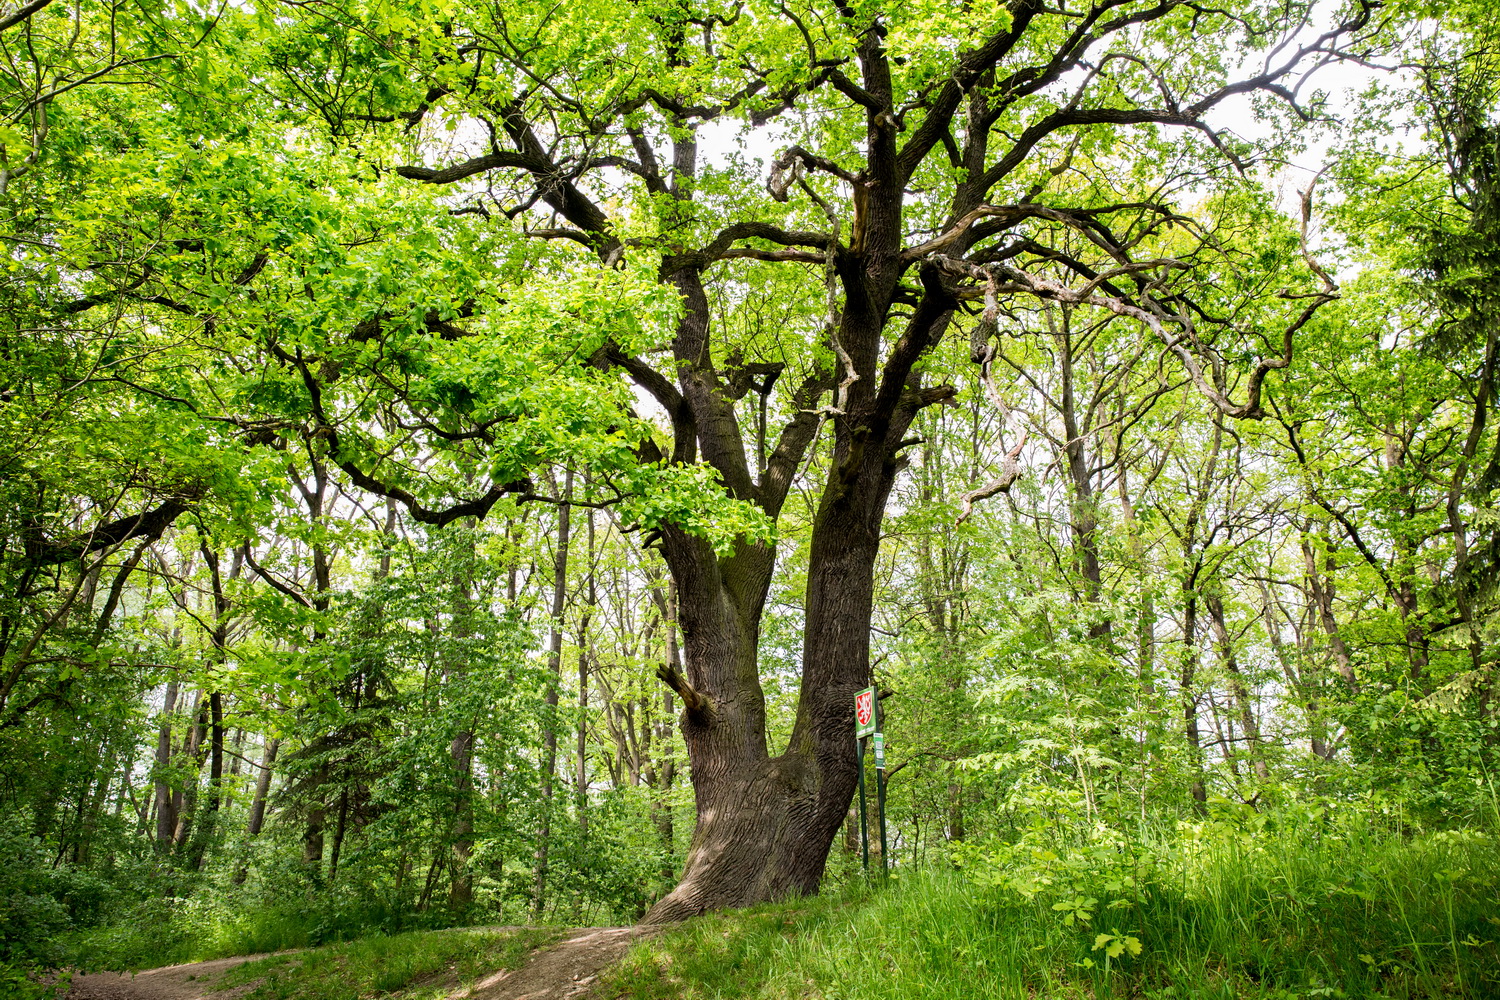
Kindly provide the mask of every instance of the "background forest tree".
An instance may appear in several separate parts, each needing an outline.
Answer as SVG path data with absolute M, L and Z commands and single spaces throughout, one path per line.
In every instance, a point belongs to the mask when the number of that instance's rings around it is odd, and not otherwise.
M 891 854 L 898 871 L 957 861 L 978 884 L 1027 878 L 1027 849 L 1316 809 L 1403 831 L 1469 826 L 1494 809 L 1496 512 L 1494 52 L 1483 4 L 1444 14 L 1369 4 L 865 4 L 129 5 L 51 0 L 0 15 L 0 205 L 6 254 L 0 302 L 0 838 L 21 862 L 0 875 L 2 962 L 57 962 L 71 940 L 119 962 L 215 934 L 245 951 L 393 928 L 473 921 L 666 919 L 803 892 L 853 877 L 851 695 L 873 679 L 889 692 Z M 1339 104 L 1318 89 L 1333 64 L 1364 67 L 1367 90 Z

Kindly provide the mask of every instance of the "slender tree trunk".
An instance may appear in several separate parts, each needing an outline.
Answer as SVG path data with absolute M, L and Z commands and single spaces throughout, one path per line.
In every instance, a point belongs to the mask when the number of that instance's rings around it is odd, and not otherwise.
M 653 744 L 658 757 L 652 768 L 655 778 L 653 782 L 652 818 L 666 856 L 671 857 L 675 847 L 675 834 L 671 793 L 675 776 L 675 761 L 672 757 L 670 739 L 673 720 L 677 711 L 672 690 L 668 689 L 661 694 L 661 722 L 657 724 Z M 678 640 L 678 620 L 675 584 L 669 579 L 664 586 L 651 590 L 662 614 L 665 636 L 666 662 L 669 674 L 682 676 L 682 665 Z M 672 871 L 663 871 L 664 877 L 671 877 Z
M 267 737 L 264 746 L 246 827 L 246 844 L 259 836 L 263 827 L 272 775 L 272 771 L 280 745 L 279 739 Z M 234 884 L 243 884 L 248 874 L 248 856 L 237 869 L 234 878 Z
M 446 848 L 440 845 L 434 853 L 422 890 L 417 901 L 415 909 L 419 912 L 425 911 L 429 903 L 445 858 L 451 854 Z
M 244 727 L 237 727 L 232 732 L 231 744 L 233 748 L 228 761 L 228 770 L 231 786 L 235 784 L 241 773 L 241 767 L 244 762 L 243 748 L 245 733 Z
M 327 810 L 327 785 L 338 762 L 331 762 L 320 767 L 310 794 L 316 799 L 307 805 L 302 840 L 304 865 L 315 882 L 322 882 Z M 309 465 L 310 480 L 304 480 L 294 464 L 287 465 L 288 478 L 304 500 L 309 522 L 315 527 L 321 527 L 325 521 L 327 493 L 329 482 L 326 465 L 319 458 L 311 457 Z M 330 607 L 331 555 L 320 534 L 310 547 L 312 584 L 310 601 L 315 611 L 324 612 Z M 316 646 L 325 639 L 321 618 L 311 632 L 311 644 Z
M 279 750 L 280 740 L 275 738 L 268 738 L 264 746 L 262 759 L 247 824 L 247 835 L 251 838 L 258 836 L 262 829 L 266 813 L 267 802 L 273 767 Z
M 588 808 L 587 740 L 590 640 L 589 628 L 592 615 L 598 601 L 594 564 L 595 556 L 595 529 L 593 510 L 589 508 L 587 516 L 587 572 L 585 585 L 586 603 L 580 618 L 578 633 L 579 648 L 577 662 L 578 702 L 578 715 L 576 727 L 575 788 L 575 809 L 581 836 L 588 834 Z
M 1335 576 L 1338 566 L 1337 554 L 1330 539 L 1324 539 L 1326 552 L 1322 568 L 1318 566 L 1317 554 L 1310 537 L 1304 532 L 1302 544 L 1307 589 L 1315 607 L 1319 623 L 1327 639 L 1337 672 L 1353 694 L 1358 694 L 1359 685 L 1352 666 L 1352 661 L 1335 615 L 1336 583 Z
M 473 756 L 475 736 L 473 730 L 465 730 L 454 737 L 450 747 L 450 760 L 455 770 L 456 782 L 455 791 L 458 803 L 452 838 L 452 877 L 449 893 L 449 906 L 456 912 L 465 911 L 472 903 L 472 875 L 469 869 L 469 863 L 473 848 Z
M 154 779 L 155 793 L 154 797 L 156 842 L 159 849 L 165 849 L 170 845 L 176 825 L 175 805 L 168 774 L 172 761 L 172 714 L 175 710 L 178 693 L 178 681 L 174 678 L 167 683 L 159 728 L 155 763 L 156 775 Z
M 1184 611 L 1184 650 L 1181 663 L 1180 692 L 1184 730 L 1193 776 L 1190 788 L 1195 810 L 1201 814 L 1206 813 L 1206 788 L 1203 776 L 1204 765 L 1199 717 L 1199 697 L 1196 689 L 1199 658 L 1197 635 L 1198 597 L 1191 592 L 1187 596 Z
M 1138 597 L 1137 639 L 1137 671 L 1142 698 L 1149 706 L 1155 699 L 1155 624 L 1156 610 L 1144 545 L 1128 485 L 1129 465 L 1122 461 L 1117 485 L 1121 507 L 1121 517 L 1126 533 L 1131 561 L 1143 584 Z
M 929 628 L 935 641 L 937 659 L 947 675 L 947 685 L 955 705 L 961 702 L 967 681 L 965 661 L 959 652 L 960 609 L 955 595 L 964 589 L 962 554 L 952 552 L 955 542 L 951 528 L 935 526 L 917 536 L 916 549 L 919 570 L 917 584 Z M 924 428 L 923 461 L 916 473 L 919 504 L 925 506 L 945 496 L 942 452 L 938 442 L 944 438 L 942 409 L 938 409 L 930 418 L 930 426 Z M 945 787 L 946 835 L 951 842 L 965 838 L 963 786 L 956 767 L 949 766 L 950 778 Z M 979 431 L 977 410 L 970 410 L 976 426 L 969 428 L 977 441 Z M 977 468 L 969 478 L 974 481 L 980 478 Z M 935 535 L 941 546 L 933 544 Z
M 1234 729 L 1234 721 L 1231 716 L 1228 721 L 1228 730 L 1226 734 L 1224 717 L 1220 711 L 1218 701 L 1210 690 L 1207 698 L 1209 706 L 1209 715 L 1221 754 L 1228 767 L 1237 789 L 1239 785 L 1240 774 Z
M 471 716 L 464 728 L 455 734 L 450 743 L 449 754 L 454 773 L 455 813 L 451 837 L 452 849 L 449 906 L 454 913 L 464 913 L 473 904 L 472 875 L 468 866 L 473 848 L 473 760 L 476 737 L 473 720 Z M 475 547 L 472 533 L 476 527 L 473 519 L 466 519 L 465 524 L 470 534 L 465 536 L 454 575 L 452 589 L 452 639 L 457 647 L 457 654 L 445 673 L 449 679 L 460 678 L 467 670 L 465 647 L 472 636 L 473 599 Z
M 1205 606 L 1208 611 L 1212 628 L 1219 647 L 1220 659 L 1226 671 L 1243 732 L 1248 744 L 1256 777 L 1263 785 L 1269 781 L 1269 770 L 1265 760 L 1260 731 L 1248 685 L 1240 667 L 1233 641 L 1228 629 L 1222 599 L 1218 594 L 1205 596 Z
M 86 866 L 91 860 L 91 849 L 95 839 L 100 821 L 105 813 L 109 790 L 112 786 L 117 769 L 116 753 L 107 743 L 101 761 L 101 766 L 95 780 L 93 793 L 81 825 L 77 855 L 77 862 Z M 129 782 L 128 762 L 122 780 Z
M 548 716 L 543 735 L 543 753 L 540 771 L 541 820 L 534 856 L 534 870 L 532 908 L 534 918 L 539 919 L 544 915 L 547 899 L 547 883 L 553 799 L 557 752 L 556 711 L 559 701 L 562 642 L 562 618 L 566 606 L 568 557 L 570 537 L 570 508 L 567 502 L 572 499 L 573 471 L 565 470 L 562 496 L 564 503 L 559 507 L 551 606 L 552 622 L 548 646 L 548 666 L 552 676 L 545 698 Z
M 224 748 L 223 698 L 218 689 L 209 694 L 210 744 L 210 772 L 207 801 L 203 816 L 195 818 L 198 828 L 191 850 L 193 868 L 201 870 L 210 843 L 214 837 L 223 794 Z M 218 555 L 204 542 L 199 547 L 209 571 L 214 617 L 209 636 L 212 652 L 211 669 L 222 666 L 227 660 L 232 608 L 225 588 Z M 233 580 L 239 577 L 243 568 L 243 556 L 236 550 L 227 579 Z
M 221 693 L 214 691 L 209 696 L 210 741 L 208 794 L 202 817 L 197 818 L 197 827 L 192 846 L 192 865 L 195 870 L 201 870 L 211 841 L 214 837 L 223 789 L 224 745 L 223 706 Z
M 1384 464 L 1387 470 L 1393 473 L 1394 493 L 1399 500 L 1399 518 L 1393 523 L 1395 556 L 1393 571 L 1395 582 L 1390 591 L 1402 620 L 1407 647 L 1410 679 L 1420 685 L 1425 685 L 1429 664 L 1429 638 L 1422 622 L 1418 596 L 1413 579 L 1421 557 L 1418 548 L 1420 542 L 1410 537 L 1411 526 L 1417 522 L 1417 504 L 1411 482 L 1414 473 L 1425 474 L 1427 470 L 1419 459 L 1414 468 L 1407 443 L 1394 425 L 1385 428 Z
M 1468 474 L 1487 431 L 1490 395 L 1500 363 L 1500 330 L 1492 317 L 1486 326 L 1484 360 L 1478 379 L 1474 405 L 1460 460 L 1453 470 L 1447 495 L 1446 511 L 1454 545 L 1453 592 L 1461 621 L 1470 626 L 1475 620 L 1473 598 L 1476 591 L 1469 544 L 1469 525 L 1465 522 L 1463 501 L 1469 485 Z M 1473 670 L 1483 669 L 1484 641 L 1481 629 L 1470 627 L 1468 645 Z M 1500 690 L 1500 674 L 1496 674 L 1489 688 L 1480 692 L 1481 711 L 1485 710 L 1493 693 Z M 1500 733 L 1492 732 L 1489 738 L 1493 742 L 1500 739 Z
M 1183 630 L 1184 648 L 1180 664 L 1180 696 L 1184 731 L 1192 774 L 1190 790 L 1195 810 L 1201 815 L 1206 813 L 1205 761 L 1199 720 L 1201 699 L 1197 687 L 1201 654 L 1198 644 L 1199 587 L 1204 568 L 1205 553 L 1199 550 L 1198 543 L 1205 509 L 1213 488 L 1224 433 L 1222 419 L 1216 418 L 1208 454 L 1200 470 L 1180 537 L 1185 568 L 1181 587 L 1184 607 Z
M 337 876 L 340 857 L 346 831 L 349 806 L 349 796 L 347 787 L 340 790 L 338 808 L 333 841 L 330 853 L 328 870 L 327 883 L 330 888 L 335 884 Z
M 195 818 L 199 793 L 199 785 L 203 760 L 200 752 L 207 723 L 207 709 L 203 692 L 199 690 L 195 697 L 192 721 L 183 751 L 183 757 L 193 763 L 192 779 L 185 781 L 184 786 L 173 793 L 177 822 L 172 839 L 173 851 L 182 851 L 188 841 Z
M 315 877 L 321 880 L 321 872 L 324 853 L 324 828 L 326 817 L 325 803 L 317 802 L 308 807 L 302 840 L 304 865 L 311 870 Z
M 947 818 L 945 834 L 950 842 L 963 841 L 967 835 L 963 805 L 963 785 L 956 765 L 949 765 L 950 779 L 946 787 Z
M 1082 578 L 1085 600 L 1096 604 L 1102 597 L 1102 574 L 1098 543 L 1098 517 L 1092 471 L 1086 445 L 1087 428 L 1079 419 L 1074 389 L 1075 361 L 1073 356 L 1074 342 L 1071 330 L 1066 327 L 1053 338 L 1058 348 L 1058 366 L 1061 386 L 1058 404 L 1062 414 L 1065 438 L 1064 447 L 1073 499 L 1070 516 L 1075 568 Z M 1089 632 L 1091 638 L 1107 637 L 1111 632 L 1111 623 L 1107 620 L 1090 625 Z M 1071 318 L 1065 308 L 1063 314 L 1065 325 Z
M 1305 712 L 1309 749 L 1314 756 L 1326 759 L 1327 753 L 1325 725 L 1315 686 L 1294 663 L 1294 651 L 1288 647 L 1281 630 L 1280 607 L 1273 597 L 1268 583 L 1263 579 L 1259 584 L 1262 597 L 1262 618 L 1272 650 L 1288 683 L 1288 690 L 1296 694 L 1302 703 Z

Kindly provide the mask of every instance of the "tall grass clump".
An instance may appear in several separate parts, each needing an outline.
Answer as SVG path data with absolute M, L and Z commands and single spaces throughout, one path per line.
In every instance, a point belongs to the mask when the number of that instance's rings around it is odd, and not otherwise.
M 958 868 L 895 876 L 889 888 L 707 917 L 635 948 L 609 986 L 631 997 L 819 997 L 837 1000 L 1112 997 L 1174 998 L 1486 998 L 1500 996 L 1500 851 L 1491 832 L 1447 832 L 1411 837 L 1369 830 L 1314 809 L 1259 816 L 1220 818 L 1137 832 L 1131 837 L 1102 827 L 1066 838 L 1041 825 L 1013 841 L 970 848 Z
M 559 927 L 505 929 L 460 929 L 374 936 L 297 953 L 270 956 L 242 964 L 228 971 L 213 984 L 214 990 L 238 989 L 236 995 L 249 1000 L 362 1000 L 369 997 L 398 995 L 404 1000 L 439 1000 L 496 972 L 520 967 L 532 950 L 554 943 L 563 933 Z

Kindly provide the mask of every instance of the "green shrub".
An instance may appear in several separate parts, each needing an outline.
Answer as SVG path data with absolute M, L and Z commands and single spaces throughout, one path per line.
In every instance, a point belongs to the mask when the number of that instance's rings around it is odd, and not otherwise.
M 0 813 L 0 858 L 7 859 L 0 867 L 0 961 L 13 969 L 26 969 L 55 964 L 63 953 L 56 939 L 72 925 L 68 906 L 58 895 L 58 883 L 47 851 L 39 841 L 28 834 L 18 817 Z

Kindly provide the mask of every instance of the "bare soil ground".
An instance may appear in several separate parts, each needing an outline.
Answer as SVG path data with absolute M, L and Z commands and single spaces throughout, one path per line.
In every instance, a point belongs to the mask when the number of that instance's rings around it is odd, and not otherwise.
M 651 932 L 651 928 L 631 927 L 580 928 L 552 947 L 534 952 L 525 965 L 515 970 L 500 971 L 450 995 L 448 1000 L 573 1000 L 587 996 L 603 970 L 621 959 L 632 941 Z M 248 956 L 166 967 L 135 973 L 97 973 L 74 977 L 66 1000 L 234 1000 L 248 992 L 254 983 L 218 992 L 213 988 L 222 973 L 259 956 Z
M 535 953 L 525 965 L 513 971 L 501 972 L 480 981 L 471 988 L 451 995 L 449 1000 L 570 1000 L 586 996 L 591 991 L 601 972 L 621 959 L 633 941 L 651 932 L 651 928 L 635 927 L 581 928 L 553 947 Z
M 245 985 L 221 992 L 213 991 L 212 984 L 226 971 L 258 956 L 244 956 L 205 962 L 171 966 L 134 973 L 96 973 L 74 977 L 66 997 L 70 1000 L 211 1000 L 232 1000 L 250 989 Z

